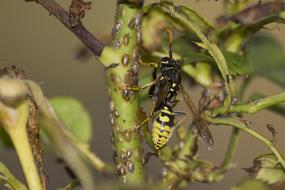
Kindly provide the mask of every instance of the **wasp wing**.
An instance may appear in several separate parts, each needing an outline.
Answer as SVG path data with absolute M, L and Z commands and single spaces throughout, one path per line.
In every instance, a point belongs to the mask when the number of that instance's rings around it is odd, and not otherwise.
M 153 98 L 155 106 L 153 111 L 155 112 L 159 110 L 164 106 L 166 98 L 168 94 L 169 90 L 169 82 L 165 77 L 161 76 L 159 76 L 156 80 L 156 81 L 150 88 L 149 92 L 149 96 Z
M 181 90 L 183 98 L 187 105 L 187 106 L 194 116 L 194 123 L 197 128 L 199 134 L 208 145 L 210 148 L 214 143 L 213 138 L 211 133 L 208 127 L 208 125 L 204 118 L 201 116 L 191 98 L 189 94 L 188 94 L 182 84 L 181 86 Z

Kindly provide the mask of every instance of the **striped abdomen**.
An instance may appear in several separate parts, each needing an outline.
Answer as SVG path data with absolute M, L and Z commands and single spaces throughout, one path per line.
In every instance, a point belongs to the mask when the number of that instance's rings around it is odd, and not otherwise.
M 159 149 L 165 145 L 169 140 L 172 135 L 174 128 L 174 121 L 175 117 L 172 109 L 169 105 L 165 105 L 160 111 L 153 123 L 152 134 L 152 140 L 154 144 L 155 149 Z

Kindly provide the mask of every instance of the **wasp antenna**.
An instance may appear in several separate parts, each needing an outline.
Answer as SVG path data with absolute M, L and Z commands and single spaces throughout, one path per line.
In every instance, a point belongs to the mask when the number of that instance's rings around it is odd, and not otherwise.
M 173 34 L 172 30 L 170 28 L 166 28 L 165 31 L 166 32 L 167 32 L 169 40 L 169 55 L 171 59 L 172 57 L 172 48 Z

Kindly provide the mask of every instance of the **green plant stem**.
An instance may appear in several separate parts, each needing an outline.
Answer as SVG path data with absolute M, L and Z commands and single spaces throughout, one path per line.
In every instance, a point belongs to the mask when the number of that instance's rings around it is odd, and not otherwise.
M 253 130 L 252 130 L 245 125 L 247 124 L 245 124 L 239 120 L 234 118 L 214 118 L 208 117 L 206 116 L 207 121 L 214 124 L 221 125 L 227 125 L 232 126 L 236 128 L 240 129 L 244 131 L 255 138 L 259 140 L 267 146 L 272 152 L 276 157 L 278 161 L 285 170 L 285 162 L 281 155 L 274 146 L 274 145 L 272 142 L 261 135 Z
M 228 145 L 227 151 L 225 155 L 224 159 L 220 167 L 220 171 L 223 172 L 224 172 L 230 167 L 231 161 L 232 160 L 236 149 L 238 144 L 240 133 L 240 129 L 236 128 L 235 127 L 232 131 L 230 141 Z M 238 96 L 242 101 L 244 93 L 247 87 L 250 83 L 252 79 L 252 77 L 247 77 L 241 86 L 238 92 Z
M 18 119 L 15 126 L 5 126 L 5 128 L 11 139 L 16 150 L 19 159 L 21 164 L 30 190 L 39 190 L 43 189 L 35 162 L 32 151 L 30 146 L 26 129 L 26 126 L 29 112 L 28 108 L 28 104 L 26 102 L 22 102 L 17 106 L 18 118 Z
M 266 108 L 285 102 L 285 92 L 283 93 L 282 93 L 270 96 L 253 101 L 247 104 L 243 104 L 233 105 L 230 107 L 229 112 L 246 113 L 251 113 L 249 114 L 255 113 Z
M 219 169 L 220 170 L 222 171 L 220 172 L 225 172 L 229 167 L 233 158 L 234 154 L 238 144 L 239 136 L 240 132 L 238 128 L 233 128 L 232 131 L 231 138 L 230 136 L 230 141 L 228 145 L 227 151 L 225 155 L 225 157 Z
M 118 30 L 113 31 L 114 38 L 112 43 L 113 47 L 105 47 L 99 60 L 106 63 L 117 63 L 118 67 L 107 69 L 107 76 L 110 98 L 110 107 L 111 111 L 110 116 L 112 126 L 113 136 L 112 140 L 114 147 L 114 151 L 116 166 L 116 172 L 120 183 L 131 185 L 140 185 L 144 183 L 145 179 L 145 173 L 142 160 L 143 158 L 142 137 L 139 130 L 134 129 L 140 124 L 139 115 L 139 92 L 129 89 L 138 86 L 138 62 L 141 31 L 140 27 L 142 12 L 142 6 L 136 3 L 134 4 L 125 1 L 118 1 L 115 27 L 119 22 L 120 26 Z

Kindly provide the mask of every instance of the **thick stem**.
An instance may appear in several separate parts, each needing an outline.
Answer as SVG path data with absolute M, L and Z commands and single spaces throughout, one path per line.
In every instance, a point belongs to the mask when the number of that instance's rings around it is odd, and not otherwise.
M 79 38 L 87 48 L 91 50 L 94 54 L 95 55 L 99 57 L 101 54 L 104 47 L 104 44 L 101 42 L 92 34 L 80 23 L 74 27 L 71 26 L 70 21 L 70 14 L 59 5 L 56 1 L 52 0 L 35 0 L 35 2 L 41 5 L 45 8 L 46 8 L 50 15 L 53 15 L 67 28 Z
M 120 182 L 130 185 L 141 185 L 145 180 L 145 174 L 143 166 L 143 158 L 142 137 L 138 130 L 134 130 L 140 122 L 139 119 L 139 94 L 140 93 L 127 89 L 138 85 L 138 66 L 139 46 L 141 34 L 140 28 L 141 18 L 141 5 L 135 4 L 136 5 L 123 1 L 118 1 L 117 10 L 117 14 L 115 24 L 113 28 L 113 33 L 114 37 L 113 44 L 114 48 L 105 48 L 99 60 L 110 64 L 115 63 L 119 66 L 107 70 L 108 86 L 109 84 L 110 104 L 111 114 L 110 114 L 113 133 L 114 156 L 116 164 L 116 172 L 119 177 Z
M 23 102 L 18 106 L 17 110 L 19 114 L 19 117 L 15 126 L 5 126 L 5 128 L 11 138 L 12 141 L 15 148 L 21 164 L 30 190 L 39 190 L 43 189 L 35 162 L 31 148 L 29 142 L 26 127 L 29 110 L 28 111 L 28 106 L 26 102 Z

